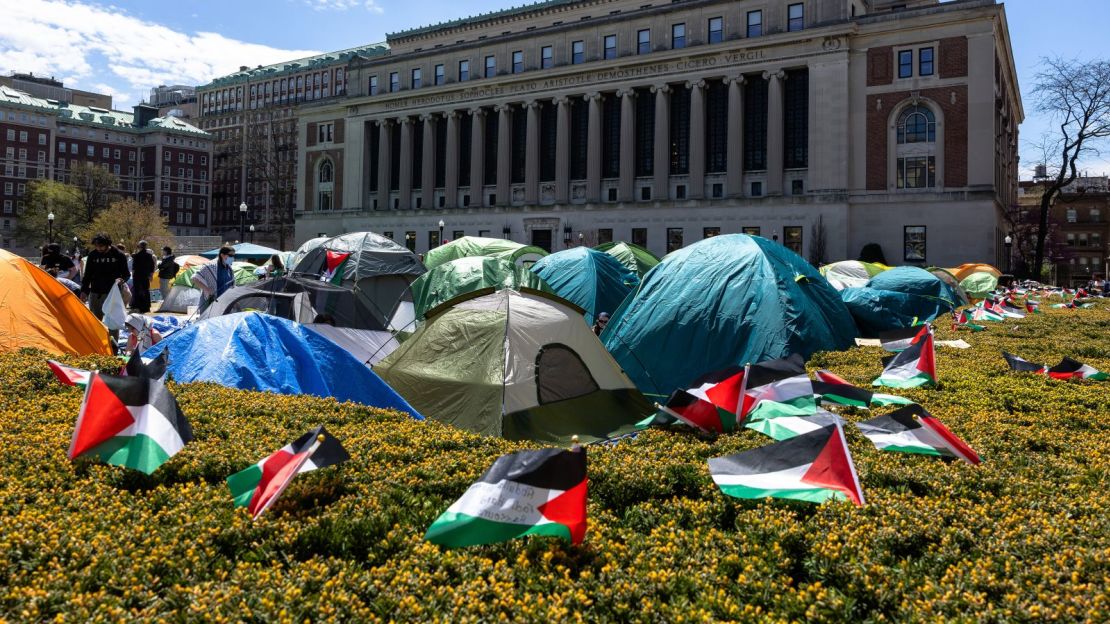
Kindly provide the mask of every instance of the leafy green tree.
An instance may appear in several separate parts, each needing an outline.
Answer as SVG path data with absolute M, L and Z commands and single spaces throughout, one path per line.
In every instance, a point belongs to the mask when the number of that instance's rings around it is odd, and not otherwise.
M 15 237 L 23 244 L 37 247 L 46 243 L 50 230 L 48 215 L 53 213 L 55 217 L 53 225 L 53 241 L 61 243 L 65 247 L 72 247 L 72 238 L 77 234 L 78 230 L 87 224 L 85 211 L 80 191 L 74 186 L 50 180 L 35 180 L 28 185 L 24 200 L 24 207 L 16 226 Z

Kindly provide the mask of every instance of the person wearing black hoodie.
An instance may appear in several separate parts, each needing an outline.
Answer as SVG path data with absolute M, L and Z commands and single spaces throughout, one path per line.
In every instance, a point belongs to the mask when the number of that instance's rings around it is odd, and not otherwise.
M 167 246 L 163 248 L 163 255 L 157 266 L 158 274 L 160 281 L 160 289 L 163 302 L 169 293 L 173 281 L 179 271 L 179 267 L 170 247 Z
M 103 303 L 112 289 L 130 278 L 126 255 L 112 246 L 110 237 L 103 233 L 97 233 L 92 240 L 94 250 L 88 254 L 81 286 L 81 297 L 83 301 L 88 301 L 90 310 L 99 321 L 103 319 Z
M 132 254 L 133 289 L 132 308 L 142 314 L 149 313 L 151 304 L 149 287 L 151 279 L 155 271 L 156 264 L 153 254 L 148 248 L 147 241 L 143 240 L 138 242 L 138 250 Z

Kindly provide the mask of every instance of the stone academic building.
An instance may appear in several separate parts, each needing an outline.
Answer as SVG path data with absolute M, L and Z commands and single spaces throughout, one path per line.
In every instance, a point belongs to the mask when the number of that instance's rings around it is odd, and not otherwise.
M 854 258 L 865 243 L 880 243 L 888 262 L 949 266 L 968 261 L 1001 262 L 1004 206 L 1015 202 L 1018 128 L 1023 116 L 1004 8 L 991 0 L 741 0 L 551 0 L 528 6 L 389 35 L 387 53 L 349 61 L 346 97 L 300 107 L 297 239 L 371 229 L 421 252 L 462 234 L 503 237 L 552 249 L 624 239 L 662 254 L 717 234 L 744 232 L 775 239 L 812 261 Z

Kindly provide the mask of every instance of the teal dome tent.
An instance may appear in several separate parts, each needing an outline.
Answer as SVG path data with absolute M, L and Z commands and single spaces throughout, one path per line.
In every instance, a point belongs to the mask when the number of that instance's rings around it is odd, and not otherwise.
M 588 324 L 592 324 L 599 313 L 604 312 L 612 313 L 618 308 L 633 288 L 639 285 L 640 278 L 617 259 L 607 253 L 586 247 L 577 247 L 546 256 L 535 263 L 530 269 L 552 288 L 555 293 L 586 311 L 585 319 Z
M 782 245 L 757 236 L 734 234 L 710 238 L 670 254 L 645 276 L 640 286 L 617 311 L 600 337 L 609 351 L 641 391 L 658 398 L 687 385 L 700 375 L 730 366 L 784 357 L 797 352 L 805 357 L 822 350 L 843 350 L 853 345 L 857 330 L 839 295 L 813 267 Z

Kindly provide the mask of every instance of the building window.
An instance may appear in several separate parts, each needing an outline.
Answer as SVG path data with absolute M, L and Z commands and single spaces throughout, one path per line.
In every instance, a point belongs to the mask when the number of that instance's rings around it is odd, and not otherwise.
M 720 227 L 704 227 L 703 230 L 703 239 L 711 238 L 720 235 Z
M 723 41 L 723 17 L 715 17 L 708 20 L 708 43 L 719 43 Z
M 608 60 L 617 58 L 617 35 L 612 34 L 604 36 L 603 58 Z
M 667 232 L 666 253 L 670 253 L 683 247 L 683 228 L 667 228 Z
M 458 80 L 461 82 L 470 80 L 469 73 L 469 60 L 463 60 L 458 62 Z
M 935 143 L 936 122 L 934 113 L 928 108 L 920 105 L 915 105 L 907 108 L 900 117 L 897 126 L 897 144 L 926 143 Z
M 319 166 L 317 179 L 318 185 L 317 198 L 317 210 L 322 211 L 329 211 L 333 209 L 334 168 L 331 160 L 325 158 Z
M 637 36 L 637 54 L 646 54 L 651 51 L 650 34 L 650 29 L 643 29 L 638 31 Z
M 496 58 L 493 54 L 485 57 L 485 71 L 484 76 L 487 78 L 493 78 L 496 74 Z
M 672 49 L 680 49 L 686 47 L 686 30 L 684 22 L 672 25 Z
M 434 68 L 434 83 L 436 86 L 445 84 L 445 66 L 442 64 L 437 64 Z
M 753 197 L 759 197 L 763 195 L 763 186 L 761 181 L 752 181 L 750 187 L 750 195 Z
M 767 135 L 768 81 L 758 76 L 748 77 L 749 82 L 744 89 L 744 157 L 743 170 L 748 171 L 766 170 Z
M 421 87 L 422 77 L 422 68 L 413 68 L 411 72 L 410 89 L 417 89 Z
M 523 51 L 514 51 L 511 56 L 512 62 L 511 71 L 515 74 L 524 72 L 524 55 Z
M 317 124 L 318 138 L 318 142 L 322 143 L 327 142 L 331 142 L 333 139 L 333 123 Z
M 804 168 L 808 166 L 808 69 L 789 71 L 784 86 L 784 168 Z
M 545 46 L 541 48 L 541 68 L 545 69 L 553 67 L 553 46 Z
M 620 163 L 620 143 L 621 105 L 620 98 L 609 96 L 603 98 L 602 107 L 602 177 L 607 178 L 614 178 L 619 177 Z
M 613 242 L 613 229 L 609 228 L 601 228 L 597 230 L 597 245 L 605 244 Z
M 787 226 L 783 228 L 784 239 L 783 242 L 784 246 L 800 256 L 803 251 L 803 226 Z
M 428 232 L 428 243 L 429 249 L 433 249 L 439 246 L 440 243 L 439 238 L 439 232 L 435 230 Z
M 655 97 L 645 91 L 640 91 L 635 101 L 636 110 L 635 121 L 635 175 L 639 177 L 644 176 L 649 176 L 653 174 L 654 155 L 654 139 Z M 642 188 L 650 191 L 650 187 L 642 187 Z M 643 199 L 650 199 L 650 196 Z
M 690 124 L 691 102 L 691 90 L 686 88 L 677 88 L 670 94 L 670 174 L 675 175 L 685 175 L 689 173 L 689 158 L 691 147 Z M 703 141 L 698 141 L 696 149 L 704 149 Z
M 584 41 L 572 41 L 571 52 L 571 64 L 579 64 L 584 62 Z
M 66 144 L 63 140 L 58 143 L 58 151 L 64 153 L 66 150 Z M 8 132 L 10 133 L 13 131 L 9 130 Z M 11 139 L 10 135 L 9 137 L 9 141 Z
M 1089 212 L 1089 218 L 1091 222 L 1101 222 L 1101 215 L 1100 210 L 1096 208 L 1092 208 Z
M 389 76 L 390 81 L 389 88 L 390 92 L 398 92 L 400 89 L 400 85 L 399 72 L 391 72 Z
M 706 155 L 705 164 L 705 172 L 710 173 L 722 173 L 727 170 L 728 132 L 728 87 L 722 80 L 710 80 L 705 90 L 705 130 L 704 147 Z
M 800 3 L 788 5 L 788 32 L 794 32 L 804 30 L 804 4 Z
M 632 228 L 631 235 L 631 242 L 635 245 L 646 248 L 647 246 L 647 228 Z
M 904 226 L 904 261 L 911 262 L 924 262 L 926 259 L 926 226 Z
M 747 37 L 757 37 L 762 35 L 762 10 L 756 10 L 747 12 Z
M 41 145 L 46 145 L 47 141 L 47 136 L 43 133 L 39 133 L 38 136 L 38 144 Z
M 406 231 L 405 236 L 405 245 L 408 250 L 415 253 L 416 243 L 416 231 Z
M 919 49 L 919 63 L 918 72 L 920 76 L 930 76 L 934 74 L 934 49 L 931 47 L 928 47 Z
M 792 179 L 791 182 L 791 195 L 800 195 L 804 194 L 804 181 L 801 179 Z
M 918 189 L 935 187 L 935 158 L 931 156 L 916 156 L 897 159 L 897 189 Z
M 903 50 L 898 53 L 898 78 L 908 78 L 913 76 L 913 50 Z
M 760 236 L 761 228 L 757 226 L 745 226 L 747 227 L 742 227 L 741 232 L 746 235 L 753 236 Z

